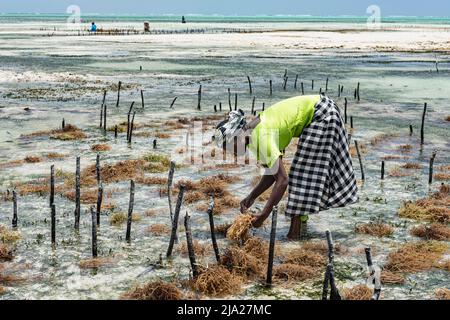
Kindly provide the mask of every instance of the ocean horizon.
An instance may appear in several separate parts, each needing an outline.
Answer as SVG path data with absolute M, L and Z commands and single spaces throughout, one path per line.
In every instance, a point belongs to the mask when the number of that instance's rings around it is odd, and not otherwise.
M 323 22 L 342 23 L 366 23 L 369 16 L 341 15 L 334 16 L 330 15 L 319 16 L 303 14 L 299 15 L 230 15 L 212 14 L 208 15 L 204 14 L 186 13 L 185 16 L 188 22 L 199 23 L 209 22 L 213 23 L 236 22 L 254 23 L 273 22 L 282 22 L 286 23 L 291 22 L 299 23 L 304 22 L 310 23 L 315 22 L 319 23 Z M 94 19 L 98 21 L 107 21 L 134 22 L 143 20 L 157 22 L 176 22 L 180 20 L 183 15 L 179 14 L 109 14 L 87 13 L 81 15 L 82 21 L 89 21 Z M 60 21 L 71 16 L 70 14 L 62 13 L 0 13 L 0 22 L 51 21 Z M 450 17 L 446 16 L 403 16 L 394 15 L 390 16 L 381 16 L 381 22 L 391 24 L 413 23 L 416 24 L 450 24 Z

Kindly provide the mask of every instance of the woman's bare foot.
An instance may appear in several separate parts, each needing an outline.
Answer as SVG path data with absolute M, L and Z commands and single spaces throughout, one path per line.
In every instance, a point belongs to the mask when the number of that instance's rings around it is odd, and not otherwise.
M 292 241 L 296 241 L 300 239 L 301 223 L 301 222 L 299 218 L 300 217 L 295 216 L 291 217 L 291 222 L 290 229 L 287 235 L 287 238 Z
M 292 241 L 296 241 L 299 240 L 307 235 L 307 223 L 308 217 L 302 216 L 295 216 L 291 218 L 291 222 L 290 229 L 287 235 L 287 238 Z

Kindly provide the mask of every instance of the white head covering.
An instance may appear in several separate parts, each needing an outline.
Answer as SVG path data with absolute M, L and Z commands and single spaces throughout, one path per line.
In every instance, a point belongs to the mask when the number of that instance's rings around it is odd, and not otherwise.
M 218 148 L 222 148 L 224 141 L 227 144 L 231 143 L 236 134 L 237 131 L 245 126 L 247 122 L 243 111 L 240 109 L 237 111 L 230 111 L 228 119 L 220 123 L 216 128 L 214 139 Z

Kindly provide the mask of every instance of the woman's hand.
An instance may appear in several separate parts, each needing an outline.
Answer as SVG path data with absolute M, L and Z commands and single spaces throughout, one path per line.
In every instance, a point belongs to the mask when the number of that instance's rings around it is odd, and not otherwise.
M 267 219 L 268 215 L 262 214 L 258 214 L 260 215 L 253 215 L 253 219 L 252 226 L 256 228 L 260 228 L 263 224 L 266 219 Z
M 253 204 L 255 200 L 253 199 L 249 196 L 246 197 L 246 198 L 241 201 L 240 205 L 240 209 L 241 213 L 245 213 Z

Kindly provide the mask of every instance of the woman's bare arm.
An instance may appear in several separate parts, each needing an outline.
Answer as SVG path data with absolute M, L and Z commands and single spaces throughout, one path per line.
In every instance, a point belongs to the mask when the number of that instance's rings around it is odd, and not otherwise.
M 256 216 L 253 224 L 254 227 L 260 227 L 270 214 L 275 206 L 279 203 L 283 196 L 287 188 L 288 184 L 288 177 L 285 170 L 281 158 L 277 161 L 278 169 L 276 173 L 272 176 L 275 182 L 273 189 L 269 198 L 261 214 Z

